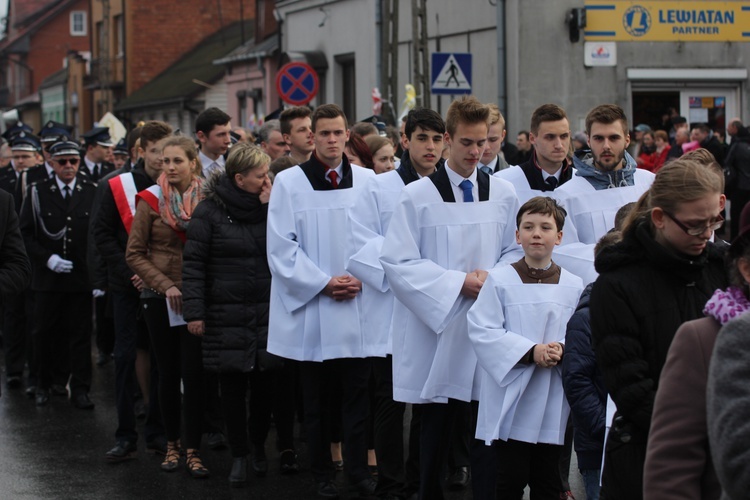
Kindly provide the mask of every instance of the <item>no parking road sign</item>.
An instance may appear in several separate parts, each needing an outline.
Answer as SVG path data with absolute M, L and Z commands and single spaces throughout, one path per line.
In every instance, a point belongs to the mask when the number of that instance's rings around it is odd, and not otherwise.
M 279 71 L 276 78 L 276 88 L 279 95 L 283 101 L 289 104 L 298 106 L 308 104 L 316 95 L 319 88 L 319 81 L 318 76 L 314 69 L 309 65 L 301 62 L 291 62 L 284 65 Z
M 470 94 L 472 90 L 472 76 L 471 72 L 472 60 L 472 55 L 469 53 L 432 53 L 431 65 L 432 71 L 431 79 L 432 83 L 431 90 L 432 94 Z

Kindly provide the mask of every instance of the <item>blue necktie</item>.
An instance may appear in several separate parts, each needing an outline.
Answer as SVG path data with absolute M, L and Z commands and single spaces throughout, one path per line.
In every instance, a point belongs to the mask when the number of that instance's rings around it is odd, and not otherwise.
M 491 168 L 486 165 L 482 165 L 480 168 L 481 171 L 491 176 L 493 175 L 493 172 Z
M 463 202 L 474 202 L 472 191 L 473 185 L 471 181 L 465 178 L 459 185 L 463 192 Z

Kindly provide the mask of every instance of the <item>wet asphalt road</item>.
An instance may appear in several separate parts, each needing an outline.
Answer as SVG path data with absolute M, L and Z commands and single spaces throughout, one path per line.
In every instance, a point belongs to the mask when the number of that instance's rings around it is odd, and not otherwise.
M 111 362 L 103 367 L 94 366 L 92 389 L 90 395 L 97 407 L 92 411 L 76 410 L 65 397 L 53 396 L 46 407 L 36 408 L 33 399 L 26 398 L 23 389 L 7 390 L 3 373 L 0 403 L 0 500 L 17 499 L 74 499 L 78 500 L 123 499 L 269 499 L 316 499 L 313 480 L 307 466 L 304 442 L 297 443 L 302 472 L 294 476 L 281 476 L 273 446 L 275 438 L 273 429 L 267 443 L 269 470 L 268 477 L 258 478 L 249 473 L 247 487 L 240 489 L 230 488 L 227 478 L 231 467 L 231 457 L 228 449 L 215 451 L 204 448 L 202 452 L 204 463 L 210 470 L 212 477 L 202 480 L 192 479 L 183 466 L 171 474 L 160 470 L 161 457 L 147 454 L 142 436 L 136 459 L 114 465 L 104 461 L 104 453 L 114 445 L 116 418 L 113 393 L 115 368 Z M 574 462 L 571 475 L 573 490 L 578 500 L 585 498 Z M 447 500 L 470 500 L 472 496 L 469 487 L 468 491 L 448 493 Z M 343 498 L 349 497 L 343 472 L 337 478 Z

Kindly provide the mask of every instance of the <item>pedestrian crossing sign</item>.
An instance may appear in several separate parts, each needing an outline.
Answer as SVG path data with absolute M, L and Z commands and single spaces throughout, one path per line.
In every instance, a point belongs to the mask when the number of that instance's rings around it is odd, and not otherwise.
M 472 90 L 471 77 L 472 55 L 469 53 L 432 53 L 431 68 L 432 66 L 432 80 L 431 92 L 434 94 L 470 94 Z

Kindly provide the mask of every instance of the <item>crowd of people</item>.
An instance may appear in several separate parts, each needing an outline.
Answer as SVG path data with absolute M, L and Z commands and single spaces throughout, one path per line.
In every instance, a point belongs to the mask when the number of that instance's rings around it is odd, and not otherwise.
M 229 114 L 212 107 L 197 116 L 194 138 L 176 134 L 165 121 L 145 121 L 115 145 L 107 128 L 97 127 L 74 140 L 71 127 L 50 120 L 37 134 L 21 122 L 3 134 L 12 158 L 0 172 L 2 332 L 7 389 L 22 390 L 41 408 L 66 395 L 76 409 L 91 410 L 92 353 L 100 366 L 114 360 L 115 444 L 103 457 L 114 464 L 136 457 L 141 417 L 146 450 L 162 455 L 161 469 L 169 473 L 183 466 L 194 479 L 210 477 L 211 464 L 203 462 L 200 449 L 228 446 L 233 460 L 228 482 L 236 488 L 268 473 L 266 443 L 273 422 L 281 474 L 300 473 L 293 427 L 300 421 L 317 496 L 338 499 L 337 470 L 363 498 L 441 500 L 445 489 L 471 487 L 475 499 L 519 499 L 528 486 L 532 499 L 568 499 L 572 447 L 588 498 L 744 498 L 746 490 L 744 402 L 750 397 L 744 339 L 750 300 L 750 174 L 750 133 L 738 118 L 726 126 L 732 144 L 724 148 L 708 126 L 673 116 L 670 131 L 639 124 L 631 131 L 622 107 L 597 105 L 586 116 L 585 131 L 573 134 L 565 109 L 555 104 L 539 105 L 513 145 L 506 140 L 505 120 L 498 107 L 469 96 L 453 101 L 444 116 L 425 107 L 410 110 L 396 130 L 372 119 L 350 125 L 340 106 L 291 107 L 253 132 L 232 128 Z M 719 237 L 729 198 L 731 225 Z M 403 442 L 407 405 L 411 405 L 408 441 Z

